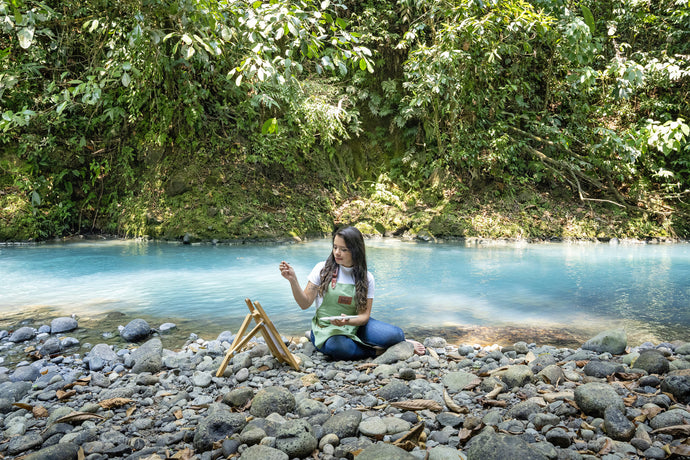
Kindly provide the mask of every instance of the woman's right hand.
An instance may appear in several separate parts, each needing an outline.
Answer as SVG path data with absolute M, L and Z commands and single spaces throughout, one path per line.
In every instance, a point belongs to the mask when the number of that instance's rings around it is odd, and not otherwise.
M 280 270 L 282 276 L 286 279 L 290 280 L 294 280 L 296 277 L 294 269 L 287 262 L 283 261 L 282 261 L 279 266 L 279 270 Z

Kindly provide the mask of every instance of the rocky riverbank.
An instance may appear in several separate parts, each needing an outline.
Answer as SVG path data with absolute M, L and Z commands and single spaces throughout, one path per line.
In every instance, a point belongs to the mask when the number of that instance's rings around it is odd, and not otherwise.
M 159 335 L 176 326 L 168 323 L 153 330 L 144 320 L 134 320 L 120 329 L 121 344 L 84 344 L 72 336 L 79 326 L 74 318 L 56 318 L 47 325 L 0 331 L 0 427 L 3 431 L 0 458 L 49 459 L 201 459 L 234 458 L 266 460 L 303 458 L 412 459 L 649 459 L 682 458 L 690 455 L 690 344 L 681 342 L 628 346 L 624 330 L 605 331 L 574 349 L 518 342 L 511 346 L 449 345 L 442 337 L 425 338 L 426 356 L 414 355 L 411 344 L 402 342 L 371 361 L 332 361 L 314 349 L 306 339 L 285 341 L 301 363 L 299 372 L 276 359 L 261 340 L 252 342 L 247 350 L 235 355 L 220 378 L 215 375 L 234 337 L 228 330 L 209 342 L 192 335 L 178 350 L 164 349 Z M 20 363 L 5 357 L 22 355 Z

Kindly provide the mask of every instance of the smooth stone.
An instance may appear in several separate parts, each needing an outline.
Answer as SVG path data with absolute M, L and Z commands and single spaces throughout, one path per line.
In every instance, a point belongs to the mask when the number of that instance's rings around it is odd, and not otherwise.
M 23 326 L 16 330 L 11 335 L 8 340 L 14 343 L 22 342 L 30 340 L 34 338 L 36 334 L 36 331 L 33 327 Z
M 52 320 L 50 326 L 51 334 L 56 334 L 71 331 L 78 328 L 78 323 L 76 319 L 69 317 L 60 317 Z
M 356 457 L 357 460 L 417 460 L 416 457 L 405 450 L 391 444 L 383 443 L 377 443 L 362 450 Z
M 361 412 L 354 410 L 347 410 L 333 415 L 322 425 L 324 435 L 325 434 L 334 434 L 341 440 L 348 437 L 353 437 L 357 435 L 358 428 L 362 418 Z
M 635 433 L 635 426 L 631 421 L 627 419 L 624 413 L 618 407 L 609 407 L 605 410 L 604 419 L 604 428 L 608 436 L 615 440 L 622 441 L 630 441 Z
M 287 421 L 279 426 L 276 432 L 275 439 L 275 447 L 281 451 L 286 453 L 290 458 L 304 458 L 311 455 L 318 445 L 318 441 L 314 436 L 310 425 L 305 421 L 301 419 Z
M 76 460 L 78 456 L 79 446 L 73 443 L 66 442 L 64 443 L 59 443 L 51 446 L 45 447 L 36 452 L 26 455 L 22 460 Z
M 586 341 L 581 347 L 584 350 L 589 350 L 598 353 L 603 353 L 607 352 L 616 355 L 624 354 L 627 343 L 627 335 L 624 329 L 617 329 L 604 331 L 598 334 L 594 337 Z
M 411 391 L 409 386 L 405 383 L 399 380 L 395 379 L 389 383 L 385 385 L 378 391 L 377 395 L 381 398 L 388 401 L 392 401 L 400 399 L 405 398 L 411 395 Z
M 528 365 L 516 365 L 514 366 L 510 366 L 500 377 L 502 381 L 506 384 L 507 389 L 512 389 L 512 388 L 525 386 L 526 384 L 531 383 L 534 378 L 534 374 Z
M 152 331 L 149 325 L 145 320 L 141 319 L 134 319 L 129 323 L 125 326 L 124 326 L 120 332 L 120 336 L 127 342 L 137 342 L 146 339 L 150 335 Z
M 274 412 L 283 415 L 294 410 L 296 406 L 295 396 L 290 391 L 283 387 L 271 386 L 261 390 L 255 395 L 249 412 L 256 417 L 265 417 Z
M 376 416 L 374 417 L 370 417 L 362 420 L 359 425 L 359 430 L 362 435 L 379 438 L 382 438 L 387 432 L 387 426 L 380 417 Z
M 664 354 L 659 351 L 654 349 L 641 351 L 639 357 L 635 360 L 634 367 L 645 370 L 648 374 L 664 374 L 668 372 L 670 368 L 670 365 Z
M 255 445 L 244 450 L 239 458 L 242 460 L 288 460 L 290 459 L 289 455 L 277 449 L 263 445 Z
M 487 427 L 478 435 L 472 438 L 468 443 L 467 460 L 504 460 L 509 459 L 532 460 L 549 460 L 549 458 L 535 449 L 529 444 L 519 437 L 515 436 L 495 433 L 492 428 Z
M 611 386 L 603 383 L 591 382 L 593 383 L 586 383 L 577 387 L 574 392 L 575 401 L 578 406 L 585 414 L 603 418 L 606 408 L 611 407 L 617 407 L 621 412 L 625 411 L 625 407 L 622 399 Z
M 453 371 L 455 372 L 450 372 L 443 376 L 441 380 L 450 393 L 458 393 L 472 385 L 478 384 L 481 380 L 474 374 L 463 371 Z

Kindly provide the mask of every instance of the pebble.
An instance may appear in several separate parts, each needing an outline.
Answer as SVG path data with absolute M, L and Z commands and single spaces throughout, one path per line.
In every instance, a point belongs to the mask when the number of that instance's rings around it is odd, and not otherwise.
M 409 343 L 401 342 L 371 361 L 334 361 L 316 351 L 306 339 L 285 342 L 302 363 L 299 372 L 276 359 L 261 338 L 251 340 L 248 350 L 233 355 L 222 377 L 215 376 L 235 335 L 228 330 L 208 342 L 194 333 L 176 350 L 163 349 L 158 334 L 175 326 L 167 323 L 156 329 L 137 319 L 122 328 L 120 345 L 82 344 L 67 335 L 78 326 L 74 317 L 62 317 L 48 325 L 23 326 L 13 331 L 0 330 L 0 428 L 5 441 L 0 444 L 0 458 L 22 457 L 30 460 L 80 458 L 89 460 L 158 458 L 317 459 L 351 458 L 364 459 L 494 460 L 506 458 L 535 459 L 660 459 L 687 455 L 687 426 L 690 422 L 690 347 L 687 343 L 628 345 L 622 330 L 604 331 L 575 350 L 520 342 L 508 347 L 452 344 L 437 336 L 423 339 L 429 353 L 418 357 Z

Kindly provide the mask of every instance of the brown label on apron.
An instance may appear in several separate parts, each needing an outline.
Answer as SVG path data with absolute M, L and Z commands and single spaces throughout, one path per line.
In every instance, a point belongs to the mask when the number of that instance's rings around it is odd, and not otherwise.
M 338 298 L 338 302 L 339 304 L 350 305 L 352 302 L 352 297 L 346 296 L 339 296 Z

